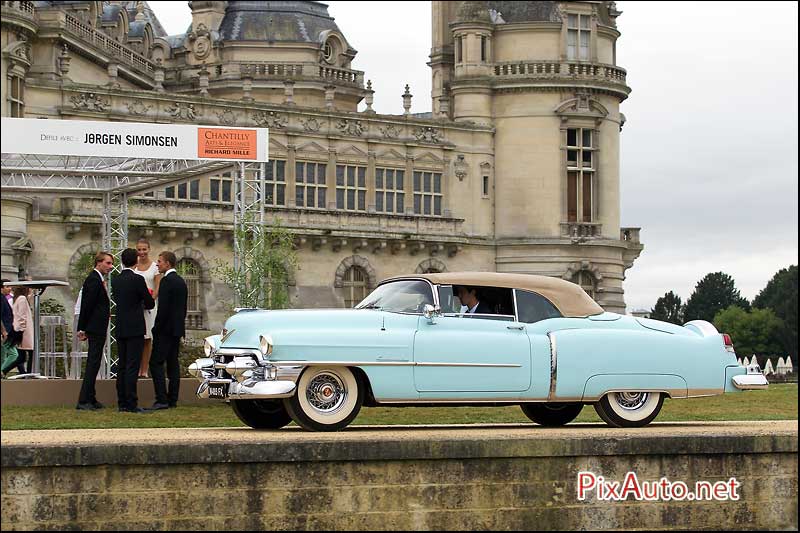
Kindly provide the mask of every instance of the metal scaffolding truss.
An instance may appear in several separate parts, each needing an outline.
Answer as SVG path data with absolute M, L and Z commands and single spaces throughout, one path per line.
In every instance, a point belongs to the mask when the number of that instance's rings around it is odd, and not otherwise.
M 82 196 L 97 197 L 106 192 L 125 193 L 142 193 L 178 182 L 217 174 L 232 168 L 236 164 L 228 161 L 210 161 L 206 160 L 125 158 L 19 154 L 4 154 L 2 156 L 2 175 L 0 183 L 5 191 L 11 192 L 66 193 Z
M 240 305 L 242 295 L 252 296 L 257 289 L 249 285 L 247 276 L 242 275 L 252 270 L 248 267 L 254 258 L 244 251 L 258 249 L 262 239 L 265 238 L 264 225 L 266 221 L 264 195 L 266 188 L 266 165 L 262 163 L 239 163 L 234 189 L 234 269 L 239 274 L 237 278 L 244 281 L 244 286 L 240 287 L 242 294 L 235 291 L 235 305 Z
M 128 242 L 128 199 L 130 195 L 139 194 L 180 182 L 218 174 L 237 168 L 237 164 L 229 161 L 95 157 L 76 156 L 19 154 L 3 153 L 1 159 L 0 189 L 5 193 L 12 192 L 37 195 L 54 194 L 103 199 L 102 228 L 102 239 L 103 249 L 109 251 L 115 258 L 114 272 L 119 272 L 121 268 L 119 257 Z M 115 378 L 118 359 L 114 354 L 114 324 L 112 320 L 100 375 L 107 378 Z M 247 185 L 244 180 L 245 168 L 257 165 L 263 169 L 263 164 L 239 164 L 240 176 L 235 182 L 234 194 L 237 199 L 246 197 L 242 193 Z M 239 217 L 235 217 L 234 224 L 251 219 L 250 215 L 240 216 L 253 210 L 253 205 L 237 202 Z M 235 244 L 235 264 L 239 264 L 236 260 L 236 251 L 243 247 Z

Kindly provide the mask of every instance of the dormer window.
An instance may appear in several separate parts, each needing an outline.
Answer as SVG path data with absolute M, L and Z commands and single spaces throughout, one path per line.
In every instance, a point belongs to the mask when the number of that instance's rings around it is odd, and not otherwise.
M 323 59 L 328 63 L 333 64 L 335 57 L 335 48 L 332 39 L 328 39 L 323 46 Z

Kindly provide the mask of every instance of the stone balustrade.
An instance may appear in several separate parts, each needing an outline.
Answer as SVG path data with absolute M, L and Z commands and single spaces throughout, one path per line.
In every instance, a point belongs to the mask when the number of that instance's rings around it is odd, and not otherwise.
M 620 240 L 636 244 L 640 243 L 640 232 L 641 228 L 637 227 L 624 227 L 620 229 Z
M 329 83 L 351 85 L 359 87 L 363 86 L 364 73 L 361 71 L 324 66 L 315 63 L 291 62 L 241 62 L 237 63 L 214 64 L 208 66 L 212 75 L 211 80 L 235 77 L 249 77 L 255 80 L 273 80 L 283 81 L 287 79 L 316 78 Z
M 575 240 L 581 240 L 598 238 L 602 238 L 602 224 L 598 223 L 584 222 L 561 222 L 561 233 L 562 237 L 566 237 Z
M 153 62 L 129 48 L 119 43 L 112 38 L 101 32 L 96 30 L 80 21 L 78 18 L 68 13 L 64 13 L 64 30 L 70 35 L 95 46 L 110 54 L 121 62 L 151 77 L 153 76 L 157 67 Z
M 545 61 L 517 61 L 498 63 L 494 65 L 494 74 L 498 77 L 566 77 L 589 78 L 616 82 L 626 84 L 626 70 L 612 65 L 593 63 Z
M 19 12 L 19 13 L 28 18 L 33 19 L 35 14 L 34 2 L 29 1 L 2 1 L 2 7 L 3 11 L 8 10 Z

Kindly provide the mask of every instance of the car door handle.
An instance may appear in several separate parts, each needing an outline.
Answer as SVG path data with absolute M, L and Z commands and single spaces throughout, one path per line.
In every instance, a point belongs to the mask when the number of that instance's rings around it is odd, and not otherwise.
M 524 330 L 525 326 L 524 325 L 520 325 L 518 326 L 507 326 L 507 329 L 512 330 Z

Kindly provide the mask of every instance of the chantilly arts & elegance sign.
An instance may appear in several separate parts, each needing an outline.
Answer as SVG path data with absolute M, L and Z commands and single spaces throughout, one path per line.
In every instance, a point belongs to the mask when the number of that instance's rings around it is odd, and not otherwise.
M 2 118 L 2 153 L 140 158 L 153 159 L 208 159 L 247 162 L 264 162 L 268 160 L 268 130 L 264 128 L 236 128 L 194 125 L 182 125 L 124 122 L 106 122 L 13 118 Z

